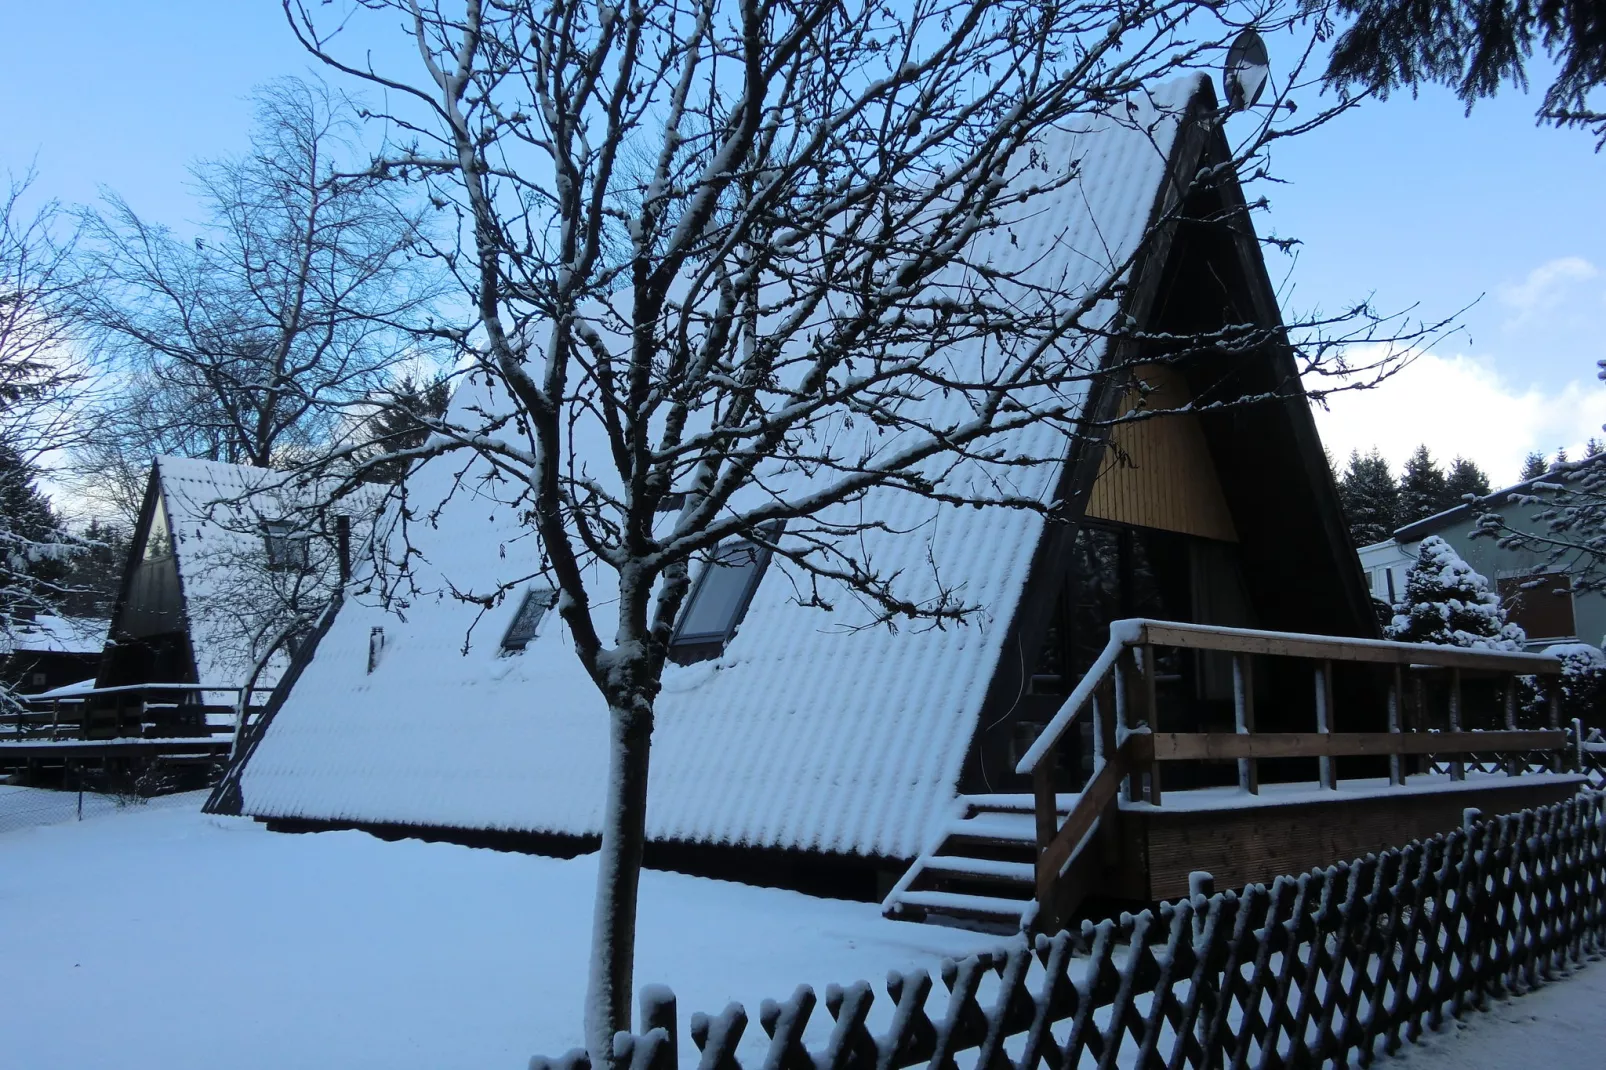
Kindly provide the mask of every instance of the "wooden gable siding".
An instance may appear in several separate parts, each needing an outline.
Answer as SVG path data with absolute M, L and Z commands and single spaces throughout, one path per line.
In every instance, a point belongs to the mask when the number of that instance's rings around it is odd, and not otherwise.
M 1180 413 L 1116 425 L 1112 429 L 1099 474 L 1092 488 L 1086 515 L 1115 522 L 1188 534 L 1233 543 L 1239 540 L 1198 416 L 1191 413 Z M 1180 375 L 1171 368 L 1149 366 L 1140 373 L 1150 389 L 1144 407 L 1164 410 L 1186 404 L 1191 395 Z M 1125 397 L 1118 411 L 1129 412 L 1140 403 L 1135 389 Z

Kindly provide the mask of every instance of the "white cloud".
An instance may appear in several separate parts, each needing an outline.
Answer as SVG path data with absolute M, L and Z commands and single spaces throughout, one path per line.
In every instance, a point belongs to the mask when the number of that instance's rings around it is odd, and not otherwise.
M 1606 423 L 1606 391 L 1598 381 L 1572 381 L 1557 391 L 1517 386 L 1496 371 L 1489 360 L 1462 355 L 1441 355 L 1429 353 L 1374 389 L 1341 393 L 1329 396 L 1329 411 L 1314 411 L 1322 440 L 1340 467 L 1354 448 L 1365 452 L 1375 445 L 1396 470 L 1417 445 L 1425 443 L 1442 465 L 1458 455 L 1477 461 L 1497 487 L 1517 480 L 1525 455 L 1536 449 L 1549 455 L 1562 446 L 1574 457 L 1589 437 L 1604 437 L 1601 426 Z
M 1514 310 L 1515 315 L 1507 322 L 1507 326 L 1519 324 L 1542 313 L 1558 308 L 1567 300 L 1573 287 L 1577 284 L 1591 280 L 1600 274 L 1599 269 L 1588 260 L 1577 256 L 1567 256 L 1550 260 L 1531 270 L 1521 283 L 1502 285 L 1497 292 L 1501 303 Z

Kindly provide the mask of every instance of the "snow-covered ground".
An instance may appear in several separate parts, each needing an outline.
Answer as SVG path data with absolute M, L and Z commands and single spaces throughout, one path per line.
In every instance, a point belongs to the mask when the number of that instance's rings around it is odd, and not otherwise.
M 339 1068 L 522 1068 L 531 1054 L 556 1055 L 578 1045 L 594 868 L 591 857 L 566 861 L 410 841 L 387 843 L 357 832 L 273 834 L 247 820 L 202 816 L 197 793 L 183 809 L 132 807 L 85 821 L 0 833 L 0 1066 L 135 1070 Z M 752 1011 L 751 1039 L 763 1042 L 755 1014 L 763 997 L 788 997 L 798 984 L 881 980 L 889 969 L 936 968 L 941 957 L 997 946 L 1000 938 L 884 920 L 876 906 L 651 871 L 643 876 L 637 983 L 665 982 L 678 992 L 682 1018 L 740 1000 Z M 821 1009 L 812 1043 L 824 1043 L 830 1020 Z
M 1437 1033 L 1425 1033 L 1419 1045 L 1405 1046 L 1395 1058 L 1384 1063 L 1414 1070 L 1519 1070 L 1536 1066 L 1548 1070 L 1589 1070 L 1606 1064 L 1606 961 L 1595 961 L 1573 969 L 1569 976 L 1547 984 L 1526 995 L 1490 1003 L 1487 1012 L 1468 1011 L 1460 1022 L 1449 1018 Z
M 407 841 L 386 843 L 357 832 L 280 836 L 242 819 L 204 817 L 197 793 L 75 821 L 76 796 L 0 788 L 0 807 L 49 809 L 64 821 L 0 835 L 0 1067 L 139 1070 L 339 1068 L 520 1068 L 531 1054 L 557 1055 L 577 1045 L 594 866 L 590 857 L 566 861 Z M 643 877 L 638 983 L 666 982 L 678 992 L 682 1018 L 741 1000 L 753 1016 L 742 1056 L 757 1066 L 765 1037 L 755 1018 L 762 998 L 789 996 L 797 984 L 881 980 L 889 969 L 935 968 L 940 958 L 998 946 L 999 938 L 881 919 L 876 906 L 651 871 Z M 1597 963 L 1527 996 L 1495 1003 L 1403 1050 L 1396 1065 L 1491 1070 L 1525 1066 L 1538 1057 L 1555 1070 L 1606 1065 L 1606 963 Z M 822 1009 L 811 1026 L 809 1043 L 823 1045 L 831 1022 Z M 882 998 L 872 1014 L 872 1028 L 884 1029 L 891 1002 Z

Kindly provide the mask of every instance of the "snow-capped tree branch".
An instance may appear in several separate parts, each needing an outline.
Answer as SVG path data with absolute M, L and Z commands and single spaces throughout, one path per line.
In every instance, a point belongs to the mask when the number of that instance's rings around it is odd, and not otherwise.
M 77 444 L 82 429 L 78 417 L 91 384 L 88 369 L 71 351 L 71 317 L 77 295 L 68 269 L 76 235 L 53 202 L 30 211 L 27 204 L 32 175 L 11 179 L 0 195 L 0 640 L 11 642 L 15 624 L 55 610 L 70 591 L 68 559 L 83 546 L 71 535 L 36 482 L 61 452 Z M 9 701 L 9 690 L 0 684 L 0 707 Z
M 342 50 L 341 26 L 305 0 L 283 0 L 300 41 L 331 68 L 388 92 L 391 145 L 362 176 L 423 185 L 436 208 L 459 225 L 435 251 L 460 285 L 474 318 L 454 331 L 466 379 L 507 397 L 511 409 L 457 405 L 406 458 L 469 454 L 457 487 L 491 488 L 525 515 L 579 658 L 609 704 L 614 728 L 586 1035 L 595 1065 L 611 1064 L 613 1031 L 628 1027 L 637 871 L 641 860 L 653 707 L 695 561 L 738 536 L 772 548 L 805 603 L 826 608 L 844 591 L 881 621 L 955 627 L 977 609 L 940 578 L 887 574 L 855 547 L 858 536 L 890 526 L 860 509 L 872 493 L 893 491 L 948 505 L 1060 511 L 1050 473 L 1086 438 L 1166 410 L 1148 400 L 1157 373 L 1210 356 L 1292 351 L 1305 374 L 1334 375 L 1333 389 L 1362 387 L 1394 372 L 1434 327 L 1380 316 L 1368 306 L 1283 324 L 1248 315 L 1187 334 L 1156 334 L 1127 312 L 1134 275 L 1179 226 L 1217 225 L 1247 243 L 1254 200 L 1196 214 L 1194 192 L 1269 174 L 1268 148 L 1355 106 L 1353 99 L 1311 109 L 1314 51 L 1291 57 L 1258 106 L 1238 113 L 1225 154 L 1194 174 L 1170 174 L 1170 193 L 1132 241 L 1109 233 L 1076 240 L 1043 206 L 1082 196 L 1080 160 L 1046 156 L 1055 132 L 1117 128 L 1166 161 L 1172 136 L 1224 138 L 1219 115 L 1194 112 L 1169 81 L 1220 67 L 1228 45 L 1246 25 L 1269 32 L 1320 16 L 1320 5 L 1192 0 L 916 0 L 908 5 L 775 3 L 770 0 L 639 0 L 593 5 L 537 0 L 371 0 L 364 6 L 401 17 L 419 65 L 396 70 Z M 405 500 L 394 516 L 389 591 L 415 583 L 408 526 L 432 521 L 430 504 Z M 1200 395 L 1199 407 L 1303 397 L 1297 376 L 1257 394 Z M 1089 415 L 1088 392 L 1108 387 L 1138 400 L 1110 415 Z M 1361 367 L 1344 365 L 1344 344 L 1367 339 L 1386 355 Z M 604 635 L 594 610 L 616 607 L 617 629 Z M 489 606 L 508 590 L 452 592 Z

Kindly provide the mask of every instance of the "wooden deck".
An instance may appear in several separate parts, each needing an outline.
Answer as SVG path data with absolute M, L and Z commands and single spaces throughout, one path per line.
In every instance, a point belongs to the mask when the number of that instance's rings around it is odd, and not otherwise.
M 1112 624 L 1109 645 L 1016 768 L 1034 779 L 1032 796 L 972 796 L 888 895 L 883 907 L 890 916 L 940 914 L 988 925 L 1054 931 L 1091 899 L 1145 904 L 1190 894 L 1190 873 L 1208 873 L 1217 888 L 1238 887 L 1347 861 L 1457 828 L 1469 810 L 1502 815 L 1560 802 L 1591 783 L 1576 766 L 1587 745 L 1559 725 L 1559 662 L 1554 657 L 1137 620 Z M 1157 732 L 1155 647 L 1172 647 L 1230 657 L 1235 698 L 1235 731 Z M 1256 733 L 1253 682 L 1257 658 L 1308 662 L 1314 697 L 1314 731 Z M 1055 767 L 1059 741 L 1084 715 L 1092 720 L 1093 772 L 1077 793 L 1065 793 Z M 1383 711 L 1339 711 L 1334 704 L 1334 664 L 1356 665 L 1388 682 L 1379 692 Z M 1501 706 L 1496 725 L 1475 731 L 1464 715 L 1464 684 L 1474 681 Z M 1521 680 L 1537 681 L 1547 712 L 1544 727 L 1518 727 Z M 1163 784 L 1189 781 L 1161 773 L 1167 764 L 1189 770 L 1194 784 L 1236 778 L 1236 784 L 1178 791 Z M 1383 732 L 1334 731 L 1345 722 L 1387 724 Z M 1272 760 L 1283 783 L 1262 783 L 1261 764 Z M 1429 694 L 1443 700 L 1442 718 L 1427 707 Z M 1306 769 L 1307 781 L 1287 777 L 1289 769 Z
M 1120 806 L 1120 852 L 1098 892 L 1116 898 L 1150 902 L 1187 896 L 1191 871 L 1210 872 L 1218 888 L 1235 888 L 1362 857 L 1460 827 L 1469 807 L 1487 815 L 1506 814 L 1564 801 L 1587 783 L 1580 774 L 1533 774 L 1512 778 L 1498 775 L 1474 776 L 1463 782 L 1432 774 L 1408 779 L 1404 789 L 1391 788 L 1386 780 L 1344 782 L 1338 791 L 1297 784 L 1267 786 L 1247 800 L 1236 788 L 1172 792 L 1163 806 L 1129 802 Z

